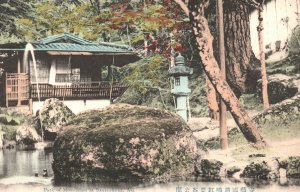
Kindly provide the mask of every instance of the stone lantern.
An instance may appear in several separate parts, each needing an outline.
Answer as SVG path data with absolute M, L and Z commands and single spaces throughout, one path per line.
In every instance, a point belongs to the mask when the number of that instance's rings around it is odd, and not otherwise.
M 177 114 L 179 114 L 186 122 L 188 118 L 187 111 L 188 96 L 191 92 L 191 91 L 188 86 L 188 76 L 192 74 L 193 70 L 189 67 L 185 66 L 185 59 L 180 53 L 175 59 L 175 66 L 170 69 L 169 71 L 169 75 L 173 77 L 174 77 L 174 87 L 171 91 L 171 92 L 176 98 L 176 108 Z

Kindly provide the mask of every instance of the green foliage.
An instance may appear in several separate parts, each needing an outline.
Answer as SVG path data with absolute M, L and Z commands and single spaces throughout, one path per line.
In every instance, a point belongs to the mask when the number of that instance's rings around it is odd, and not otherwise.
M 87 39 L 98 41 L 105 41 L 116 42 L 133 46 L 141 51 L 144 50 L 145 33 L 149 33 L 153 35 L 155 40 L 148 45 L 152 47 L 151 43 L 155 44 L 153 50 L 169 56 L 172 47 L 177 51 L 184 51 L 190 60 L 198 57 L 195 40 L 190 30 L 188 21 L 185 20 L 186 16 L 178 5 L 171 1 L 157 1 L 156 3 L 146 2 L 146 7 L 143 2 L 134 0 L 120 1 L 113 1 L 101 2 L 97 0 L 83 1 L 79 0 L 65 1 L 53 1 L 48 0 L 44 1 L 35 1 L 33 8 L 28 11 L 31 15 L 25 15 L 16 19 L 17 35 L 27 41 L 34 41 L 43 37 L 64 32 L 75 33 Z M 175 46 L 170 45 L 170 32 L 173 32 L 175 37 Z
M 1 109 L 0 114 L 0 124 L 9 125 L 19 125 L 25 122 L 25 117 L 23 115 L 19 114 L 18 114 L 15 112 L 10 112 L 6 110 Z
M 18 25 L 18 34 L 25 37 L 26 41 L 33 41 L 47 35 L 52 35 L 64 32 L 76 33 L 86 38 L 95 40 L 99 39 L 99 33 L 101 29 L 95 22 L 92 13 L 89 11 L 91 8 L 89 4 L 84 4 L 77 6 L 75 4 L 71 4 L 67 2 L 64 2 L 59 5 L 52 1 L 48 1 L 44 2 L 39 2 L 35 4 L 35 10 L 32 14 L 32 17 L 25 17 L 21 18 L 17 21 Z
M 132 104 L 139 104 L 146 103 L 148 99 L 160 93 L 157 92 L 161 91 L 164 95 L 168 92 L 170 92 L 170 85 L 167 79 L 168 75 L 168 64 L 167 60 L 160 55 L 157 54 L 143 59 L 135 63 L 122 68 L 121 75 L 123 80 L 129 85 L 129 89 L 127 91 L 124 96 L 119 99 L 118 102 L 124 102 Z M 163 98 L 168 101 L 171 98 Z M 169 97 L 171 96 L 169 93 Z
M 2 109 L 1 107 L 0 112 L 0 131 L 3 131 L 5 134 L 5 139 L 8 140 L 15 140 L 16 132 L 17 127 L 22 124 L 26 122 L 29 122 L 28 118 L 25 115 L 10 111 L 6 110 L 8 109 Z
M 15 22 L 18 18 L 23 17 L 27 17 L 32 7 L 32 0 L 28 1 L 10 0 L 2 0 L 0 3 L 0 24 L 1 34 L 6 33 L 11 34 L 15 34 L 16 28 L 16 24 Z
M 207 98 L 206 95 L 205 79 L 205 75 L 203 74 L 202 69 L 198 68 L 194 68 L 194 72 L 190 78 L 190 85 L 189 85 L 192 92 L 191 93 L 189 97 L 190 99 L 191 111 L 193 116 L 208 116 Z
M 20 43 L 22 40 L 17 36 L 13 34 L 7 33 L 2 33 L 4 32 L 0 33 L 0 44 L 15 43 Z
M 2 130 L 5 134 L 4 139 L 9 140 L 7 141 L 12 141 L 16 139 L 16 134 L 17 126 L 6 125 L 2 125 L 0 124 L 1 131 Z
M 169 65 L 170 61 L 160 54 L 154 54 L 139 61 L 135 63 L 114 70 L 116 77 L 113 79 L 123 81 L 129 85 L 129 89 L 125 93 L 125 94 L 116 100 L 120 103 L 125 103 L 142 105 L 154 107 L 159 108 L 167 108 L 168 110 L 175 111 L 174 106 L 174 98 L 171 93 L 171 82 L 170 78 L 168 74 Z M 201 68 L 194 68 L 194 72 L 189 81 L 189 86 L 192 91 L 190 98 L 191 111 L 193 116 L 207 116 L 208 114 L 206 98 L 205 85 L 204 81 L 205 81 L 204 75 L 202 72 Z
M 248 110 L 255 110 L 259 111 L 263 110 L 263 106 L 259 96 L 256 94 L 243 94 L 239 99 L 240 102 L 243 107 Z

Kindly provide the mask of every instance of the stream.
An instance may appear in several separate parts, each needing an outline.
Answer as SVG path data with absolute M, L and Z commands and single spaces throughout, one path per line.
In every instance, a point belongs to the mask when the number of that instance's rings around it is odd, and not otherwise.
M 154 184 L 126 183 L 93 183 L 95 184 L 81 183 L 55 184 L 53 181 L 53 172 L 51 166 L 53 159 L 53 153 L 49 150 L 19 151 L 15 149 L 10 150 L 4 150 L 0 151 L 0 192 L 21 192 L 25 191 L 32 192 L 108 192 L 130 192 L 143 191 L 150 192 L 155 191 L 178 192 L 243 192 L 266 191 L 277 192 L 281 191 L 296 192 L 300 191 L 300 179 L 288 180 L 285 178 L 281 178 L 275 182 L 267 181 L 256 182 L 252 180 L 246 180 L 240 181 L 225 178 L 220 181 L 210 182 L 206 182 L 196 178 L 191 178 L 185 181 L 174 181 L 167 183 Z M 49 177 L 43 177 L 42 174 L 45 167 L 48 171 Z M 37 177 L 33 176 L 36 172 L 40 175 Z

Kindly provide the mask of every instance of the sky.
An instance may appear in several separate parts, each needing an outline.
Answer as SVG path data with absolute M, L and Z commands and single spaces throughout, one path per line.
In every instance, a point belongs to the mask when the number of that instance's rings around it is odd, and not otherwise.
M 286 40 L 291 34 L 293 28 L 297 26 L 297 11 L 300 12 L 300 0 L 274 0 L 267 4 L 264 8 L 264 15 L 263 13 L 264 19 L 264 44 L 274 43 L 278 40 L 282 40 L 282 46 Z M 251 42 L 254 53 L 258 56 L 258 37 L 256 28 L 258 25 L 258 16 L 257 11 L 253 12 L 250 17 L 251 33 Z M 281 21 L 282 19 L 287 17 L 289 18 L 288 29 L 286 23 Z M 297 6 L 298 2 L 298 7 Z

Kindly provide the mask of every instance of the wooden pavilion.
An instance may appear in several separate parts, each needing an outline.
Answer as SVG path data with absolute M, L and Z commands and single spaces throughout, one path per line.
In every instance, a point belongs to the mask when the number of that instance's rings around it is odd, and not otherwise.
M 6 44 L 0 45 L 0 56 L 4 58 L 0 64 L 4 71 L 2 75 L 0 87 L 1 91 L 0 99 L 2 105 L 7 107 L 12 106 L 31 105 L 34 112 L 40 107 L 38 95 L 42 101 L 48 98 L 57 98 L 63 100 L 72 109 L 72 105 L 76 106 L 75 112 L 79 112 L 86 109 L 107 106 L 111 100 L 122 95 L 127 90 L 127 85 L 120 83 L 110 81 L 111 65 L 121 67 L 129 63 L 137 61 L 139 58 L 130 47 L 126 46 L 109 43 L 99 43 L 91 42 L 68 33 L 63 34 L 48 37 L 32 43 L 33 53 L 27 56 L 26 43 L 16 44 Z M 33 57 L 35 57 L 36 63 L 34 66 Z

